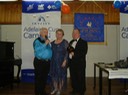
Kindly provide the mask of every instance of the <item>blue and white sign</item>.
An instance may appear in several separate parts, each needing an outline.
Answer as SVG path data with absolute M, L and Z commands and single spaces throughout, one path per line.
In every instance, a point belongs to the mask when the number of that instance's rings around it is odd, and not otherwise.
M 33 41 L 39 36 L 39 32 L 42 27 L 44 27 L 48 28 L 48 37 L 51 41 L 55 39 L 55 31 L 59 28 L 61 27 L 61 9 L 55 6 L 55 1 L 49 1 L 49 0 L 47 1 L 43 0 L 45 1 L 40 1 L 34 0 L 36 1 L 31 0 L 33 1 L 22 1 L 22 57 L 23 63 L 22 67 L 23 69 L 26 68 L 33 68 L 34 51 L 33 50 Z

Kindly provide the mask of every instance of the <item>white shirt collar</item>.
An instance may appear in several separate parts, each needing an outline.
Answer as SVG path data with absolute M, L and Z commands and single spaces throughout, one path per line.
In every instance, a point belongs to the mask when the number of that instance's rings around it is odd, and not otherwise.
M 76 42 L 78 42 L 80 38 L 75 39 L 78 41 Z

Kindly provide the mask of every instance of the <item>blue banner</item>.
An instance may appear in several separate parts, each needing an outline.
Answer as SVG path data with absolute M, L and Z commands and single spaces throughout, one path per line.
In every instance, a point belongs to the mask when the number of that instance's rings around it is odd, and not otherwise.
M 123 13 L 128 14 L 128 1 L 121 1 L 121 3 L 120 12 Z
M 74 28 L 78 28 L 80 30 L 80 34 L 81 38 L 82 38 L 88 42 L 104 42 L 104 15 L 102 14 L 90 14 L 80 13 L 76 13 L 74 19 L 75 17 L 74 24 Z
M 22 1 L 22 12 L 25 13 L 39 13 L 53 11 L 60 11 L 61 10 L 61 6 L 60 8 L 58 8 L 55 6 L 55 2 L 53 1 L 38 1 L 40 2 L 34 1 Z

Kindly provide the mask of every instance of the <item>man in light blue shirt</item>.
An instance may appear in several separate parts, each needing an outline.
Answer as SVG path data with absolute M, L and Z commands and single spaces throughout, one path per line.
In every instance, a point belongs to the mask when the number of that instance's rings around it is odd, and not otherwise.
M 35 40 L 33 43 L 34 53 L 35 56 L 33 64 L 34 64 L 35 76 L 35 95 L 47 95 L 45 89 L 46 84 L 47 80 L 47 76 L 49 72 L 50 66 L 50 62 L 52 55 L 52 51 L 49 39 L 47 38 L 48 34 L 48 32 L 47 28 L 41 28 L 40 33 L 40 37 L 39 37 L 36 39 Z

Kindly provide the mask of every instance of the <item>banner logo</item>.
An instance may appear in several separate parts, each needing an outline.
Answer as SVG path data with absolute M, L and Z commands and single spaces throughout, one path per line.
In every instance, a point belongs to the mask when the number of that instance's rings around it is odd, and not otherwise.
M 38 10 L 44 10 L 44 4 L 40 4 L 39 6 L 38 4 Z
M 87 25 L 88 27 L 92 27 L 92 22 L 88 22 Z
M 41 15 L 40 15 L 35 22 L 32 22 L 32 25 L 50 25 L 50 22 L 46 20 L 46 18 Z
M 121 7 L 120 8 L 120 12 L 123 13 L 128 14 L 128 1 L 123 1 Z
M 27 11 L 29 11 L 33 9 L 34 4 L 32 4 L 27 7 Z
M 128 5 L 124 8 L 126 12 L 127 10 L 128 12 Z

